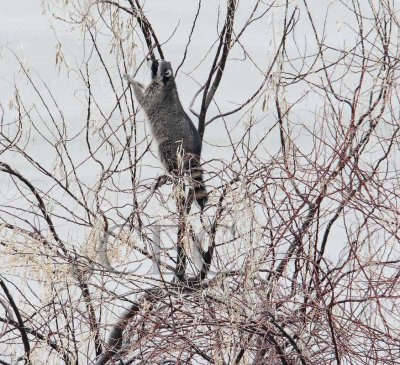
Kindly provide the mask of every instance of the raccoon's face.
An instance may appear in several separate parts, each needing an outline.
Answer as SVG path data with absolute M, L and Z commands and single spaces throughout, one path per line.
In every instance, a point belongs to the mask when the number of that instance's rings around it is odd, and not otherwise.
M 151 75 L 153 80 L 158 79 L 162 80 L 164 84 L 166 84 L 172 80 L 173 80 L 173 73 L 172 68 L 170 62 L 168 62 L 164 60 L 149 60 L 149 65 L 151 69 Z

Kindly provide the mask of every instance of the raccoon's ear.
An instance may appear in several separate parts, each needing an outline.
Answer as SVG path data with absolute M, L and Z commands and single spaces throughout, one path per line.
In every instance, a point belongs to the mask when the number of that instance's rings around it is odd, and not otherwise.
M 169 81 L 172 76 L 172 71 L 169 69 L 168 69 L 164 71 L 163 76 L 163 81 L 165 85 L 168 81 Z

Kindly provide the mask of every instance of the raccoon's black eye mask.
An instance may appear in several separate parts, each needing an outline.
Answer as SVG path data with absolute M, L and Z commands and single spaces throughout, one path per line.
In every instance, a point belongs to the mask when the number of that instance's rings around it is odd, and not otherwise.
M 158 66 L 159 68 L 159 62 L 157 60 L 153 60 L 152 62 L 151 69 L 153 78 L 157 76 Z

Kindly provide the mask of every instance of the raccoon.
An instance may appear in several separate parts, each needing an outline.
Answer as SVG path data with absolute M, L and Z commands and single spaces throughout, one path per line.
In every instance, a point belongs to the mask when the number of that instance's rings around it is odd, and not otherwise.
M 136 99 L 144 111 L 154 137 L 158 145 L 160 160 L 168 171 L 173 174 L 179 171 L 179 162 L 181 157 L 183 164 L 183 170 L 190 174 L 191 187 L 194 191 L 194 196 L 202 212 L 207 201 L 207 192 L 204 186 L 202 170 L 200 166 L 201 140 L 198 131 L 183 108 L 180 101 L 171 64 L 164 60 L 150 60 L 151 72 L 151 82 L 147 87 L 138 82 L 130 75 L 123 75 L 132 86 Z

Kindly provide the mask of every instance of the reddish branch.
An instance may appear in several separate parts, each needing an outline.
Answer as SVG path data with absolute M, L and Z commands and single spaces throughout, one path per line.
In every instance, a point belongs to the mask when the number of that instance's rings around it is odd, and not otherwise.
M 0 278 L 0 286 L 1 286 L 16 317 L 18 323 L 18 327 L 17 328 L 19 331 L 21 335 L 21 339 L 24 347 L 25 353 L 25 364 L 31 364 L 30 355 L 31 350 L 30 345 L 30 343 L 27 335 L 27 331 L 24 324 L 20 311 L 13 298 L 2 278 Z
M 203 88 L 203 94 L 199 117 L 198 129 L 201 140 L 203 139 L 205 128 L 205 120 L 208 108 L 217 90 L 222 78 L 229 53 L 232 45 L 231 46 L 236 5 L 237 1 L 235 0 L 228 0 L 227 5 L 227 12 L 224 26 L 219 37 L 220 40 L 208 78 Z
M 66 351 L 54 341 L 50 340 L 50 335 L 42 333 L 32 328 L 25 326 L 27 325 L 23 324 L 22 328 L 20 322 L 13 320 L 9 318 L 5 319 L 0 317 L 0 322 L 6 323 L 11 325 L 20 331 L 24 331 L 28 334 L 32 335 L 35 338 L 39 339 L 39 340 L 47 343 L 51 348 L 59 353 L 62 357 L 66 365 L 72 365 L 74 364 L 70 358 L 71 354 Z
M 13 169 L 6 163 L 0 162 L 0 170 L 18 178 L 22 182 L 25 184 L 35 197 L 38 203 L 39 208 L 44 218 L 47 223 L 51 233 L 61 249 L 65 257 L 70 263 L 74 264 L 74 257 L 70 256 L 68 251 L 64 244 L 56 232 L 55 227 L 50 216 L 47 211 L 46 207 L 42 198 L 39 193 L 33 185 L 24 177 L 19 173 Z M 101 345 L 99 332 L 98 325 L 95 314 L 89 289 L 86 283 L 80 280 L 79 285 L 82 291 L 88 311 L 90 327 L 95 336 L 95 344 L 96 354 L 100 356 L 101 350 Z

